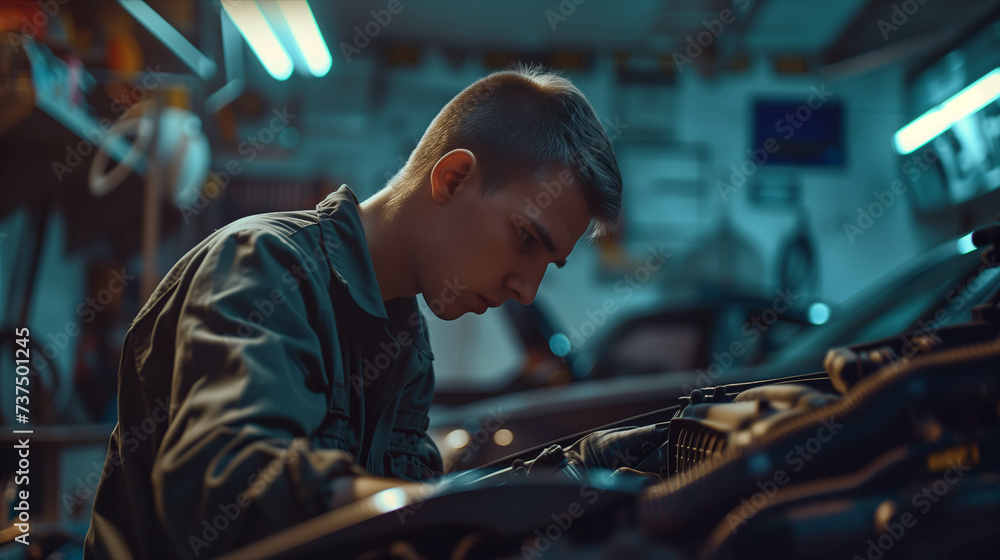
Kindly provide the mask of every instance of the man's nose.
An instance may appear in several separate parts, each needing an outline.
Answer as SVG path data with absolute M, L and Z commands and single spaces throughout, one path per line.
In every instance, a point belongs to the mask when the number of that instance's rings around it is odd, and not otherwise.
M 517 290 L 518 297 L 515 298 L 518 302 L 524 305 L 530 305 L 534 300 L 536 296 L 537 292 L 537 286 L 533 288 L 525 287 Z

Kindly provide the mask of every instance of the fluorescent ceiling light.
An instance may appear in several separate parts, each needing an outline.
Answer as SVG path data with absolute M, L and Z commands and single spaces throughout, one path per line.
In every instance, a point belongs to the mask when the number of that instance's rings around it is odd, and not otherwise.
M 281 14 L 290 30 L 298 49 L 304 58 L 309 71 L 313 76 L 322 77 L 328 73 L 332 65 L 332 58 L 309 5 L 307 0 L 286 0 L 277 2 Z
M 961 238 L 957 241 L 957 251 L 961 254 L 966 254 L 976 250 L 976 247 L 972 240 L 973 236 L 973 233 L 969 233 Z
M 1000 97 L 1000 67 L 992 71 L 937 106 L 931 109 L 895 133 L 893 140 L 895 148 L 900 155 L 906 155 L 916 150 L 947 130 L 955 123 L 975 113 Z
M 270 75 L 278 80 L 285 80 L 291 75 L 293 68 L 292 60 L 262 12 L 260 7 L 256 1 L 223 0 L 222 4 L 227 13 L 248 44 Z

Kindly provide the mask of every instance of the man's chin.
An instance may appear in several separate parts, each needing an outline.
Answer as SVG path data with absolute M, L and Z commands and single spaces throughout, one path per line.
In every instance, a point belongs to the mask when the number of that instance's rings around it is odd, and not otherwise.
M 442 320 L 449 321 L 455 320 L 469 312 L 469 310 L 451 306 L 449 306 L 439 311 L 432 308 L 431 310 L 435 315 L 437 317 Z
M 453 301 L 451 305 L 445 304 L 439 300 L 428 301 L 425 297 L 424 302 L 426 303 L 429 310 L 436 317 L 441 320 L 450 321 L 456 319 L 468 311 L 459 306 L 455 305 Z

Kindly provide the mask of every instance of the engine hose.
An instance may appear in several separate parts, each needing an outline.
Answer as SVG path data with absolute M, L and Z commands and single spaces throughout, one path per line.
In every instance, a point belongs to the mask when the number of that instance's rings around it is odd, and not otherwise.
M 757 482 L 774 478 L 778 465 L 792 465 L 788 458 L 795 454 L 797 467 L 785 473 L 794 483 L 862 467 L 872 456 L 914 435 L 913 407 L 957 397 L 966 401 L 1000 397 L 996 381 L 1000 378 L 1000 340 L 950 349 L 918 357 L 901 366 L 889 364 L 858 383 L 851 392 L 838 401 L 790 418 L 746 446 L 728 446 L 715 460 L 703 462 L 684 475 L 672 477 L 643 491 L 636 503 L 636 519 L 640 529 L 654 535 L 672 535 L 693 530 L 706 523 L 712 524 L 733 508 L 740 499 L 758 490 Z M 822 446 L 816 453 L 824 455 L 818 462 L 801 453 L 804 443 L 816 437 Z M 830 436 L 825 439 L 819 435 L 824 428 Z

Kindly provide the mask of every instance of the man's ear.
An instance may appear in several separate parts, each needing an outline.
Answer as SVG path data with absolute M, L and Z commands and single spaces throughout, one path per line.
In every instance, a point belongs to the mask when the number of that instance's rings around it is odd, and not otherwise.
M 455 149 L 442 156 L 431 170 L 430 179 L 432 196 L 436 202 L 445 203 L 455 197 L 461 187 L 468 184 L 469 180 L 476 168 L 476 160 L 474 155 L 471 151 L 464 149 Z

